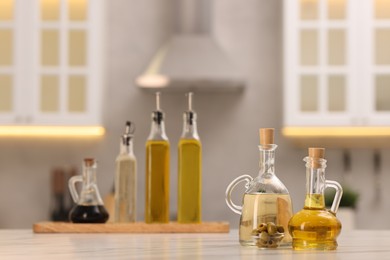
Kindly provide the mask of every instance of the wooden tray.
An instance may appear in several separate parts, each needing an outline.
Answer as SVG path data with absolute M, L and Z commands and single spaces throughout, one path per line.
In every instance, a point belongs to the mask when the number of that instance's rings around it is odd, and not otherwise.
M 171 222 L 166 224 L 147 224 L 143 222 L 129 223 L 116 223 L 94 224 L 78 224 L 62 222 L 41 222 L 33 224 L 33 229 L 34 233 L 229 233 L 229 222 L 204 222 L 197 224 L 180 224 L 175 222 Z

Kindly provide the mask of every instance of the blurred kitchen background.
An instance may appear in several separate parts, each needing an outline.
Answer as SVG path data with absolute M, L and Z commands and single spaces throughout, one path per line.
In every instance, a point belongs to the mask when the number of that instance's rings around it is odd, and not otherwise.
M 151 111 L 155 108 L 154 89 L 144 89 L 136 83 L 137 78 L 147 72 L 154 73 L 157 69 L 149 66 L 164 45 L 178 33 L 194 32 L 209 36 L 224 55 L 210 55 L 197 61 L 198 69 L 213 67 L 216 57 L 229 60 L 216 67 L 216 76 L 210 72 L 210 79 L 196 79 L 197 71 L 183 72 L 184 76 L 162 91 L 161 105 L 166 114 L 166 129 L 171 145 L 171 215 L 175 217 L 177 198 L 177 145 L 182 129 L 182 114 L 186 107 L 185 91 L 191 89 L 195 92 L 194 108 L 198 114 L 198 128 L 203 146 L 203 221 L 228 220 L 233 228 L 238 228 L 239 217 L 227 208 L 225 201 L 225 189 L 232 180 L 242 174 L 258 175 L 258 128 L 275 127 L 277 135 L 276 173 L 291 192 L 295 212 L 302 208 L 305 194 L 305 167 L 303 161 L 309 145 L 327 146 L 327 178 L 338 181 L 359 193 L 355 214 L 355 227 L 362 229 L 389 229 L 390 197 L 390 167 L 389 134 L 381 128 L 390 125 L 390 2 L 385 0 L 354 1 L 350 0 L 203 0 L 192 9 L 178 7 L 183 0 L 118 0 L 112 1 L 90 0 L 0 0 L 0 135 L 6 125 L 20 126 L 28 132 L 26 125 L 71 125 L 104 126 L 104 136 L 68 137 L 37 137 L 4 135 L 0 137 L 0 228 L 30 228 L 32 223 L 49 219 L 52 205 L 51 174 L 58 166 L 68 173 L 73 166 L 80 172 L 82 158 L 95 157 L 98 161 L 98 183 L 102 197 L 108 195 L 113 187 L 115 159 L 119 151 L 119 137 L 123 133 L 125 120 L 136 122 L 134 148 L 138 163 L 138 220 L 144 220 L 145 142 L 150 131 Z M 177 59 L 190 63 L 194 55 L 182 55 Z M 183 68 L 175 62 L 169 70 L 173 74 Z M 238 204 L 244 188 L 234 196 Z M 314 134 L 312 138 L 305 139 L 299 133 Z M 316 129 L 292 128 L 304 126 L 321 127 Z M 158 79 L 150 84 L 163 84 Z M 333 131 L 337 137 L 326 136 Z M 10 130 L 15 134 L 21 127 Z M 347 128 L 358 126 L 370 129 Z M 344 137 L 346 133 L 357 138 Z M 190 21 L 187 28 L 184 21 Z

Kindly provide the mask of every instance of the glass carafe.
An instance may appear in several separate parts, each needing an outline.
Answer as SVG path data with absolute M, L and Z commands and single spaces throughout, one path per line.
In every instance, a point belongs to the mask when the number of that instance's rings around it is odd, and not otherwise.
M 292 215 L 292 205 L 290 196 L 288 191 L 284 184 L 279 180 L 274 171 L 275 153 L 277 145 L 273 144 L 273 129 L 260 129 L 260 140 L 261 145 L 259 146 L 260 154 L 260 165 L 259 175 L 254 179 L 248 175 L 243 175 L 235 179 L 228 187 L 226 191 L 226 202 L 230 209 L 234 212 L 241 215 L 239 227 L 239 241 L 241 245 L 252 246 L 256 245 L 265 248 L 279 246 L 287 246 L 291 244 L 291 238 L 287 230 L 288 226 L 288 222 Z M 243 197 L 243 205 L 239 206 L 233 203 L 231 199 L 231 193 L 235 186 L 241 182 L 246 182 L 245 186 L 246 190 Z M 262 235 L 262 231 L 258 229 L 268 224 L 275 225 L 278 229 L 279 236 L 274 240 L 269 238 L 272 232 Z M 267 237 L 264 241 L 259 238 Z
M 337 243 L 336 239 L 341 231 L 341 222 L 336 218 L 336 214 L 342 195 L 342 188 L 340 184 L 334 181 L 326 180 L 325 175 L 326 161 L 324 158 L 324 148 L 309 148 L 309 156 L 303 159 L 306 163 L 306 195 L 304 208 L 293 216 L 289 223 L 289 231 L 293 239 L 292 245 L 294 250 L 333 250 L 337 248 Z M 330 210 L 325 209 L 324 190 L 329 187 L 334 188 L 336 191 L 334 199 Z
M 74 223 L 105 223 L 108 219 L 109 215 L 104 206 L 97 185 L 96 174 L 96 170 L 97 166 L 95 160 L 91 158 L 85 158 L 83 164 L 83 174 L 81 177 L 80 175 L 74 176 L 69 180 L 69 189 L 73 199 L 76 204 L 71 211 L 69 215 L 70 221 Z M 78 182 L 82 182 L 82 189 L 79 197 L 75 184 Z

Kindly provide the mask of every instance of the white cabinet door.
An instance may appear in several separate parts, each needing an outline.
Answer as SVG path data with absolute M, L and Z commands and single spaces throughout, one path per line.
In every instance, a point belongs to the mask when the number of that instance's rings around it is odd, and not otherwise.
M 16 15 L 16 3 L 12 0 L 0 1 L 0 122 L 3 124 L 15 124 L 23 119 L 18 115 L 21 110 L 20 96 L 21 92 L 19 88 L 21 79 L 18 76 L 21 70 L 21 61 L 22 55 L 18 51 L 18 44 L 21 40 L 21 34 L 17 29 L 21 22 L 21 18 Z
M 348 1 L 344 0 L 333 1 L 315 0 L 295 0 L 284 2 L 284 33 L 285 65 L 284 69 L 285 81 L 285 124 L 289 126 L 298 125 L 304 126 L 317 125 L 350 125 L 356 112 L 353 98 L 356 92 L 354 79 L 352 75 L 354 71 L 354 58 L 349 47 L 353 37 L 352 23 L 353 19 L 352 9 Z
M 362 1 L 346 0 L 294 0 L 284 2 L 285 58 L 285 95 L 284 99 L 285 109 L 285 126 L 390 126 L 390 0 L 366 0 Z
M 367 36 L 364 38 L 368 46 L 367 61 L 365 64 L 365 68 L 367 76 L 365 99 L 366 119 L 368 125 L 377 125 L 381 126 L 386 125 L 390 125 L 390 1 L 382 0 L 372 0 L 370 1 L 363 1 L 365 5 L 363 8 L 366 12 L 366 16 Z
M 12 89 L 14 105 L 8 114 L 1 111 L 1 103 L 8 105 L 6 99 L 0 99 L 0 123 L 42 125 L 101 125 L 100 117 L 102 76 L 102 57 L 103 0 L 33 0 L 29 1 L 19 0 L 8 0 L 13 6 L 13 13 L 18 23 L 13 24 L 12 30 L 15 35 L 12 46 L 16 62 L 16 67 L 6 68 L 14 73 L 14 78 L 19 81 L 14 83 Z M 1 87 L 1 80 L 8 82 L 0 77 L 0 91 L 9 92 L 8 87 Z

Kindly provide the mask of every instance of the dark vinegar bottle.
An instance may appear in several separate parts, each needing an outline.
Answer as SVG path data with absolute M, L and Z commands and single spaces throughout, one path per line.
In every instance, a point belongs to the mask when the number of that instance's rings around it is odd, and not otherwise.
M 73 199 L 76 204 L 70 212 L 69 217 L 70 221 L 74 223 L 104 223 L 108 220 L 109 216 L 108 212 L 104 207 L 100 194 L 98 190 L 96 178 L 96 160 L 90 158 L 84 159 L 83 170 L 83 176 L 73 176 L 69 181 L 69 188 Z M 83 184 L 81 193 L 79 198 L 75 185 L 76 182 L 82 182 Z

